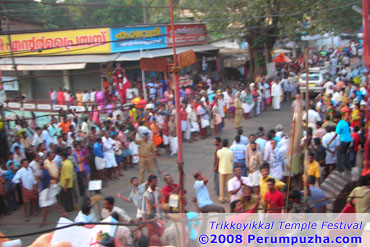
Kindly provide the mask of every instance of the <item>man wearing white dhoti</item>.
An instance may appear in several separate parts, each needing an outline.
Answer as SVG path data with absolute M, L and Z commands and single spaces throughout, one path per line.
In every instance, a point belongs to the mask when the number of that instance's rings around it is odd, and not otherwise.
M 280 82 L 279 84 L 275 78 L 272 82 L 271 93 L 272 98 L 273 96 L 272 102 L 272 106 L 274 110 L 280 110 L 280 106 L 282 94 L 282 90 Z
M 170 156 L 177 154 L 177 147 L 178 149 L 177 140 L 177 136 L 176 127 L 175 116 L 171 114 L 170 119 L 168 124 L 169 128 L 169 138 L 170 152 L 171 152 Z
M 103 146 L 104 158 L 106 161 L 106 167 L 108 171 L 108 178 L 111 178 L 113 172 L 113 176 L 117 179 L 116 172 L 118 166 L 115 157 L 114 151 L 115 147 L 115 143 L 113 139 L 110 137 L 110 133 L 109 131 L 105 131 L 105 135 L 102 139 Z

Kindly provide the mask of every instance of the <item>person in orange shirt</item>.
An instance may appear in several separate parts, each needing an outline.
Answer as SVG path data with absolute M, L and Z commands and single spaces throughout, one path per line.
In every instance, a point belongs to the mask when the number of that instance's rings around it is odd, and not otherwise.
M 60 105 L 65 105 L 64 90 L 63 92 L 62 88 L 59 88 L 57 94 L 57 98 L 59 106 Z
M 154 145 L 158 147 L 162 142 L 163 141 L 160 133 L 160 128 L 156 122 L 156 118 L 153 117 L 153 120 L 150 126 L 150 130 L 152 131 L 152 138 Z
M 342 80 L 339 80 L 336 85 L 337 87 L 337 91 L 340 91 L 342 88 L 343 86 L 344 88 L 345 84 Z
M 69 131 L 70 127 L 70 121 L 68 121 L 68 120 L 65 116 L 63 119 L 63 122 L 62 122 L 57 126 L 62 129 L 62 130 L 66 135 Z

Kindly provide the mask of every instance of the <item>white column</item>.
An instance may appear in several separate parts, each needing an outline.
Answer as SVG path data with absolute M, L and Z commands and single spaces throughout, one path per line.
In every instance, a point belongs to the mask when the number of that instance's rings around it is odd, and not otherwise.
M 70 81 L 69 71 L 67 70 L 63 70 L 63 88 L 68 89 L 66 90 L 71 90 L 71 86 Z
M 21 91 L 21 88 L 23 92 L 26 92 L 26 98 L 29 100 L 33 100 L 33 92 L 32 83 L 32 79 L 26 79 L 28 80 L 19 81 L 19 86 Z M 21 71 L 23 72 L 23 76 L 28 77 L 32 76 L 32 73 L 29 71 Z M 22 88 L 21 86 L 22 84 Z

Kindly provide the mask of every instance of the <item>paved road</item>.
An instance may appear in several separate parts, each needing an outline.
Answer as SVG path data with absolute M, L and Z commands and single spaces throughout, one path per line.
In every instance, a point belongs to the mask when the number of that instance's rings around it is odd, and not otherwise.
M 191 144 L 189 143 L 184 143 L 185 181 L 185 186 L 187 193 L 188 204 L 187 209 L 190 210 L 195 209 L 191 199 L 195 194 L 192 186 L 194 182 L 192 174 L 195 170 L 200 170 L 210 181 L 208 185 L 208 190 L 210 191 L 212 200 L 218 204 L 218 198 L 211 193 L 214 185 L 213 180 L 213 171 L 212 167 L 214 151 L 213 138 L 208 138 Z M 61 215 L 54 211 L 50 213 L 48 220 L 51 224 L 40 229 L 38 228 L 42 217 L 31 217 L 31 221 L 27 224 L 23 222 L 23 211 L 19 210 L 10 215 L 0 219 L 0 231 L 7 235 L 19 234 L 41 230 L 45 230 L 54 227 L 56 222 Z M 251 133 L 255 133 L 259 126 L 263 126 L 266 132 L 276 126 L 276 124 L 283 124 L 285 133 L 289 131 L 291 120 L 290 115 L 291 113 L 290 102 L 288 103 L 283 103 L 281 111 L 273 111 L 270 109 L 259 116 L 249 120 L 243 120 L 243 124 L 244 134 L 247 135 Z M 129 181 L 132 176 L 138 176 L 139 171 L 138 167 L 125 172 L 125 176 L 118 181 L 111 182 L 107 188 L 104 188 L 102 192 L 103 196 L 111 195 L 114 196 L 118 191 L 124 195 L 128 195 L 131 187 Z M 162 160 L 158 162 L 159 167 L 163 172 L 172 174 L 176 183 L 178 181 L 177 166 L 176 162 L 164 161 Z M 226 126 L 221 136 L 223 138 L 229 138 L 230 144 L 235 135 L 232 120 L 226 120 Z M 121 201 L 117 201 L 116 205 L 123 208 L 134 218 L 136 211 L 133 205 Z M 22 237 L 24 244 L 30 244 L 35 237 Z M 228 204 L 223 204 L 228 213 Z M 162 179 L 158 185 L 163 186 L 164 183 Z M 77 212 L 69 217 L 73 220 Z

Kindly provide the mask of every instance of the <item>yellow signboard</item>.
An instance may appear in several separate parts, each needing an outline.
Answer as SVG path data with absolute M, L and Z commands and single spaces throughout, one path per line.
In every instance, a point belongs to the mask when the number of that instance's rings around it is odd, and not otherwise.
M 84 29 L 61 31 L 37 33 L 19 34 L 11 34 L 11 42 L 10 42 L 7 35 L 0 35 L 0 56 L 10 56 L 11 54 L 10 43 L 11 43 L 14 55 L 18 56 L 39 55 L 39 56 L 46 55 L 94 54 L 103 54 L 111 52 L 110 39 L 110 32 L 109 28 L 101 28 L 97 29 Z

